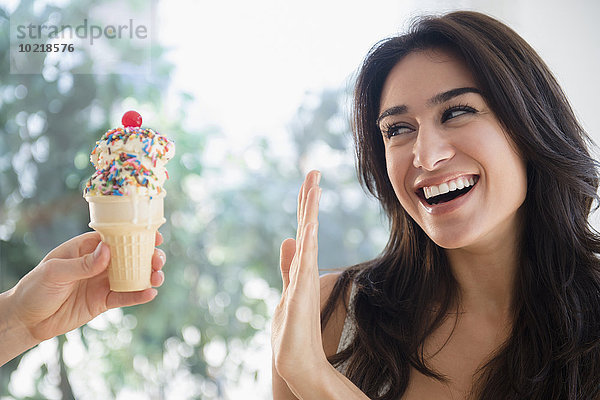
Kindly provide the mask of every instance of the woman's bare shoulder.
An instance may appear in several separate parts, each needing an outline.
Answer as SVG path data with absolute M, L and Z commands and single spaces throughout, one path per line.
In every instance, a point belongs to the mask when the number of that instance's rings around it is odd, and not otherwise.
M 348 304 L 350 293 L 350 285 L 348 285 L 344 294 L 345 303 L 339 299 L 335 303 L 333 311 L 323 330 L 322 337 L 324 350 L 327 357 L 336 353 L 341 336 L 346 316 L 346 304 Z M 336 272 L 323 275 L 320 278 L 320 297 L 321 311 L 324 307 L 331 294 L 338 279 L 342 272 Z

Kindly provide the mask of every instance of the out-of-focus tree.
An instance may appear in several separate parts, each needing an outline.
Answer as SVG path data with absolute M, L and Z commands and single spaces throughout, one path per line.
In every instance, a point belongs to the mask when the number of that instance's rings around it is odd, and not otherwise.
M 80 73 L 76 69 L 91 63 L 91 54 L 79 48 L 80 66 L 69 65 L 48 57 L 43 63 L 43 70 L 37 74 L 10 74 L 9 23 L 12 14 L 42 24 L 52 19 L 72 21 L 100 4 L 92 1 L 77 1 L 59 6 L 24 0 L 10 14 L 0 7 L 0 290 L 10 288 L 51 249 L 71 237 L 89 230 L 87 206 L 81 191 L 83 183 L 94 172 L 89 162 L 89 153 L 95 142 L 105 130 L 118 124 L 122 112 L 130 108 L 139 109 L 150 124 L 174 139 L 179 145 L 179 157 L 168 166 L 173 180 L 166 185 L 172 193 L 167 200 L 167 216 L 173 208 L 184 212 L 189 209 L 187 198 L 179 189 L 188 170 L 201 175 L 200 159 L 205 139 L 211 132 L 184 132 L 181 125 L 190 96 L 182 95 L 175 99 L 181 103 L 178 113 L 167 115 L 163 97 L 167 90 L 172 66 L 163 61 L 164 49 L 154 43 L 150 49 L 121 48 L 117 41 L 113 52 L 151 51 L 151 74 L 140 74 L 141 66 L 123 62 L 114 68 L 125 73 L 102 74 Z M 112 398 L 126 387 L 143 388 L 146 381 L 154 383 L 159 397 L 163 382 L 169 378 L 168 370 L 162 367 L 168 343 L 184 338 L 182 320 L 198 322 L 194 314 L 203 314 L 205 309 L 187 307 L 188 296 L 182 297 L 175 273 L 173 281 L 161 290 L 161 298 L 150 305 L 111 312 L 81 329 L 47 342 L 6 364 L 0 371 L 0 395 L 12 395 L 19 398 L 54 398 L 58 392 L 65 398 Z M 187 242 L 166 240 L 170 267 L 177 271 L 201 261 L 186 253 L 188 247 L 200 247 L 198 237 L 188 237 Z M 118 10 L 150 7 L 151 3 L 132 1 L 126 2 L 102 2 L 102 7 L 113 7 Z M 203 343 L 189 326 L 185 337 L 201 349 Z M 140 372 L 147 364 L 155 369 L 157 380 Z M 200 375 L 205 367 L 202 357 L 192 364 Z M 167 224 L 163 230 L 167 239 L 174 235 Z M 182 250 L 186 256 L 177 257 Z
M 178 107 L 168 107 L 162 95 L 168 92 L 170 65 L 163 61 L 164 48 L 152 45 L 152 74 L 79 74 L 63 65 L 48 63 L 46 74 L 14 75 L 9 73 L 8 13 L 0 8 L 0 291 L 10 288 L 52 248 L 67 239 L 88 230 L 88 210 L 80 188 L 93 171 L 88 159 L 90 149 L 103 131 L 118 124 L 122 112 L 133 107 L 142 113 L 146 123 L 175 140 L 178 154 L 168 165 L 170 179 L 167 183 L 166 214 L 168 221 L 162 228 L 167 256 L 166 281 L 153 303 L 107 312 L 84 327 L 44 343 L 5 365 L 0 371 L 0 395 L 9 398 L 125 398 L 133 392 L 150 399 L 225 398 L 242 378 L 260 380 L 259 369 L 270 370 L 248 358 L 254 348 L 265 347 L 270 315 L 280 295 L 281 282 L 278 267 L 280 241 L 295 234 L 296 203 L 299 186 L 307 169 L 318 168 L 323 172 L 320 223 L 320 264 L 323 270 L 352 264 L 373 256 L 381 247 L 387 231 L 376 205 L 365 196 L 356 180 L 345 105 L 347 94 L 341 89 L 309 95 L 290 125 L 289 148 L 283 149 L 269 137 L 258 138 L 242 151 L 233 150 L 219 128 L 207 126 L 193 132 L 183 124 L 187 113 L 193 112 L 193 98 L 185 93 L 176 97 Z M 22 0 L 17 10 L 40 22 L 57 13 L 78 15 L 95 6 L 93 0 L 73 1 L 63 6 L 33 7 L 33 0 Z M 145 7 L 149 5 L 132 0 L 125 3 L 114 1 L 115 6 Z M 135 66 L 123 65 L 122 71 L 135 71 Z

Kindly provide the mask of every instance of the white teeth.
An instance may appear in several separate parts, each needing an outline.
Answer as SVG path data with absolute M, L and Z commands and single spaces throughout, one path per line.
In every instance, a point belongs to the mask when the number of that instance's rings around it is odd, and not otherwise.
M 447 183 L 443 183 L 439 185 L 439 188 L 440 194 L 444 194 L 449 192 L 450 191 L 449 187 Z
M 453 180 L 443 183 L 439 185 L 429 186 L 423 187 L 424 194 L 426 199 L 442 194 L 448 193 L 448 192 L 462 189 L 466 187 L 473 186 L 477 181 L 477 177 L 472 176 L 468 178 L 464 177 L 459 177 Z

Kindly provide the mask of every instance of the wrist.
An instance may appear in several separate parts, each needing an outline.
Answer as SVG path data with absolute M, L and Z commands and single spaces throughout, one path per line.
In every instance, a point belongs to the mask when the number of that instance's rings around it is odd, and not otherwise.
M 314 374 L 327 366 L 330 366 L 326 358 L 325 354 L 312 354 L 310 351 L 303 355 L 287 355 L 283 356 L 280 354 L 278 359 L 274 354 L 273 357 L 273 363 L 278 373 L 286 382 L 290 387 L 295 386 L 305 385 L 315 380 Z
M 332 390 L 332 385 L 335 386 L 335 372 L 337 372 L 326 359 L 321 361 L 312 363 L 311 368 L 304 370 L 305 372 L 295 374 L 286 378 L 286 382 L 290 388 L 299 399 L 335 399 L 335 389 Z
M 367 396 L 346 377 L 338 371 L 326 360 L 320 365 L 316 365 L 310 374 L 306 374 L 301 378 L 299 377 L 287 383 L 290 388 L 299 399 L 303 399 L 336 400 L 342 398 L 346 400 L 369 400 Z
M 13 288 L 3 293 L 0 293 L 0 366 L 9 361 L 21 353 L 38 344 L 38 340 L 34 339 L 29 330 L 18 317 L 18 308 L 15 303 L 15 289 Z
M 321 394 L 321 388 L 326 386 L 326 378 L 322 375 L 327 375 L 329 372 L 326 365 L 319 361 L 320 362 L 312 362 L 309 368 L 296 368 L 293 374 L 286 373 L 282 376 L 289 387 L 292 391 L 300 400 L 309 398 L 309 395 L 316 399 L 322 398 L 316 394 Z

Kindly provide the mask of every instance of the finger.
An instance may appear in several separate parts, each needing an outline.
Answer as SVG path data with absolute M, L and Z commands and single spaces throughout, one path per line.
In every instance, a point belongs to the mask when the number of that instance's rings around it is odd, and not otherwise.
M 318 265 L 317 260 L 318 256 L 317 239 L 317 231 L 318 225 L 315 223 L 308 223 L 305 228 L 305 230 L 298 260 L 298 267 L 295 272 L 295 276 L 290 279 L 295 279 L 296 285 L 297 288 L 310 287 L 318 292 Z
M 303 193 L 304 189 L 304 182 L 303 182 L 298 193 L 297 208 L 297 223 L 301 222 L 300 221 L 300 217 L 302 208 Z
M 48 253 L 41 262 L 43 262 L 49 259 L 70 259 L 80 257 L 94 251 L 101 239 L 99 233 L 95 232 L 87 232 L 77 236 L 63 243 Z
M 314 226 L 318 225 L 319 206 L 319 202 L 321 198 L 321 188 L 315 185 L 310 190 L 307 196 L 305 214 L 303 220 L 302 234 L 300 239 L 296 241 L 296 247 L 297 261 L 292 264 L 291 279 L 297 279 L 298 271 L 293 271 L 294 267 L 298 269 L 302 267 L 302 263 L 306 261 L 306 252 L 310 252 L 310 237 L 304 237 L 307 233 L 312 232 Z M 315 259 L 315 266 L 316 264 L 316 257 Z
M 317 223 L 318 219 L 318 210 L 321 193 L 321 189 L 317 186 L 313 186 L 309 192 L 307 198 L 307 202 L 305 209 L 305 214 L 303 217 L 303 223 L 306 227 L 306 225 L 312 223 Z
M 302 283 L 306 285 L 306 292 L 312 299 L 313 310 L 311 324 L 315 332 L 321 332 L 320 311 L 321 298 L 320 295 L 320 286 L 318 262 L 318 223 L 314 224 L 310 223 L 309 226 L 306 240 L 304 246 L 308 247 L 308 251 L 304 252 L 301 262 L 303 266 L 307 266 L 309 268 L 305 268 L 299 272 L 302 276 Z
M 280 250 L 280 268 L 282 277 L 283 285 L 283 293 L 286 290 L 289 284 L 289 276 L 291 264 L 296 250 L 296 244 L 294 239 L 288 238 L 282 242 Z
M 162 244 L 163 242 L 163 238 L 162 234 L 158 231 L 156 233 L 155 246 L 158 246 Z
M 108 309 L 129 306 L 146 303 L 154 299 L 158 293 L 156 289 L 150 288 L 142 291 L 132 292 L 116 292 L 110 291 L 106 299 L 106 305 Z
M 318 186 L 320 179 L 320 172 L 316 170 L 311 170 L 306 176 L 305 180 L 302 186 L 302 195 L 298 217 L 299 217 L 299 222 L 302 223 L 302 219 L 305 213 L 306 204 L 308 199 L 307 197 L 309 192 L 314 186 Z
M 321 189 L 317 186 L 313 186 L 308 192 L 306 198 L 304 209 L 304 213 L 301 219 L 301 223 L 298 228 L 299 234 L 297 238 L 296 245 L 296 250 L 298 254 L 301 245 L 303 241 L 303 237 L 307 223 L 317 223 L 318 207 L 318 203 Z
M 163 267 L 166 261 L 166 255 L 164 251 L 160 249 L 155 249 L 152 258 L 151 264 L 154 271 L 158 271 L 159 270 Z
M 96 249 L 102 239 L 100 233 L 93 231 L 95 232 L 88 232 L 83 234 L 76 237 L 79 248 L 78 256 L 80 257 L 92 253 Z
M 308 193 L 310 189 L 314 184 L 315 179 L 314 175 L 316 171 L 310 171 L 306 175 L 300 190 L 299 197 L 297 215 L 297 221 L 299 227 L 297 233 L 297 239 L 302 233 L 302 222 Z
M 302 225 L 299 227 L 300 231 L 300 235 L 296 242 L 296 259 L 301 255 L 301 247 L 305 240 L 304 236 L 306 233 L 308 224 L 318 224 L 318 208 L 321 190 L 318 186 L 313 186 L 308 193 L 306 197 L 306 204 L 304 212 L 305 213 L 302 219 Z M 298 259 L 294 262 L 292 262 L 290 274 L 292 281 L 297 275 L 295 269 L 299 268 L 301 261 Z
M 160 271 L 154 271 L 151 273 L 151 277 L 150 281 L 152 287 L 160 287 L 164 282 L 164 276 L 165 278 L 164 272 L 159 270 Z
M 313 187 L 318 185 L 321 176 L 320 172 L 316 170 L 311 170 L 307 175 L 301 189 L 301 200 L 299 203 L 298 218 L 297 216 L 298 222 L 297 234 L 296 239 L 298 240 L 297 245 L 298 247 L 300 245 L 302 237 L 304 230 L 306 211 L 309 200 L 309 194 Z
M 297 212 L 297 226 L 296 239 L 300 238 L 301 234 L 301 216 L 303 215 L 303 211 L 304 193 L 305 182 L 304 181 L 300 188 L 299 195 L 298 193 Z
M 93 253 L 90 253 L 78 258 L 62 259 L 59 258 L 47 260 L 46 265 L 49 267 L 47 279 L 54 283 L 69 283 L 83 279 L 89 278 L 99 274 L 107 268 L 110 260 L 110 251 L 108 246 L 101 241 L 97 246 Z

